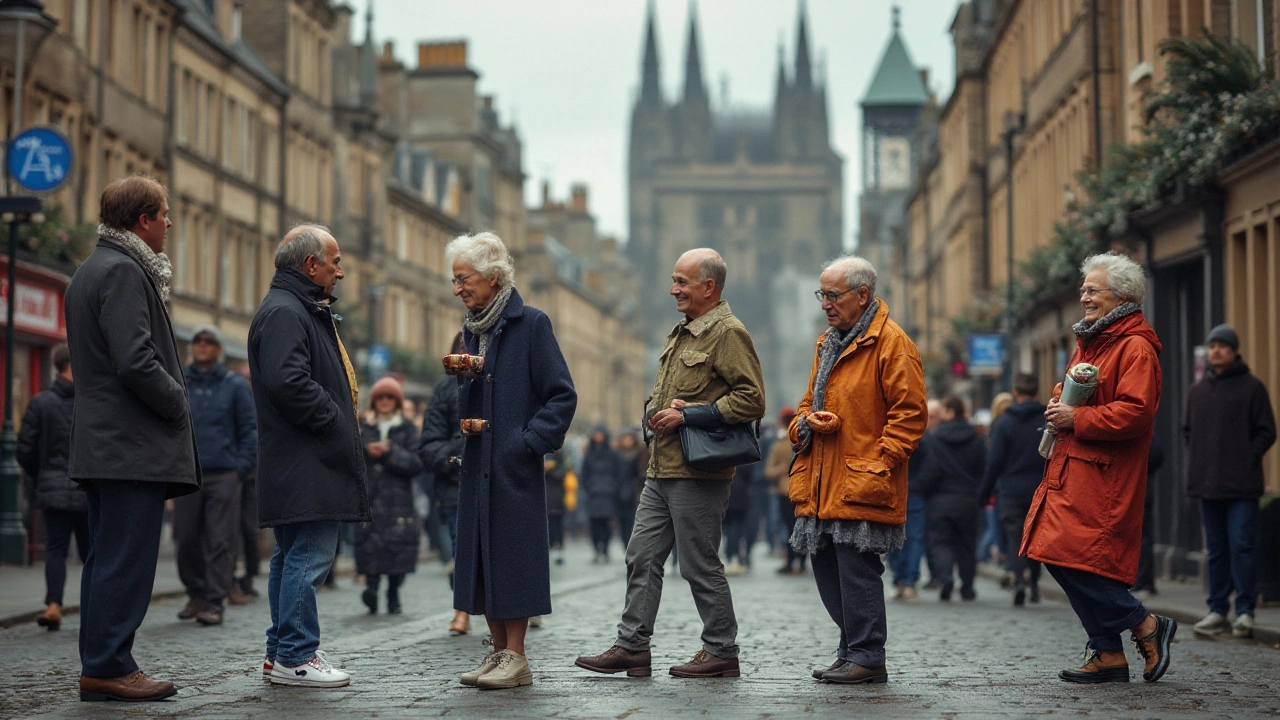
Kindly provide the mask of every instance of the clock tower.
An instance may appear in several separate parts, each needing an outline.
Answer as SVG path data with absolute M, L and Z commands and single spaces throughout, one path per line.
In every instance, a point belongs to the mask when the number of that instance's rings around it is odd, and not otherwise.
M 862 189 L 857 252 L 875 266 L 878 276 L 877 291 L 898 317 L 905 317 L 905 293 L 899 291 L 904 270 L 907 232 L 906 210 L 917 163 L 918 134 L 924 109 L 933 102 L 925 83 L 926 73 L 914 65 L 900 36 L 900 9 L 895 6 L 893 10 L 892 33 L 875 74 L 861 103 L 863 122 L 861 162 L 862 166 Z

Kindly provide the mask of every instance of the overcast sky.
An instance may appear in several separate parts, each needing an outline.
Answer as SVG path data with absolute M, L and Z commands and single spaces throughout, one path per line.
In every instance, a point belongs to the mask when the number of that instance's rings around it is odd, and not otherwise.
M 418 41 L 463 38 L 469 40 L 469 63 L 481 74 L 480 92 L 493 95 L 504 123 L 515 118 L 523 143 L 527 203 L 539 203 L 542 181 L 551 181 L 554 196 L 565 198 L 572 182 L 586 182 L 590 187 L 590 203 L 603 232 L 626 239 L 626 158 L 630 111 L 639 84 L 646 0 L 374 0 L 376 41 L 395 40 L 397 57 L 412 67 Z M 856 227 L 856 203 L 860 180 L 859 137 L 862 117 L 858 106 L 891 34 L 891 0 L 808 0 L 810 44 L 816 64 L 822 52 L 826 54 L 829 108 L 834 147 L 845 159 L 845 245 Z M 716 107 L 721 103 L 722 78 L 727 78 L 731 106 L 772 107 L 777 47 L 783 41 L 789 70 L 793 64 L 798 0 L 702 0 L 697 3 L 704 77 Z M 952 90 L 954 61 L 949 29 L 958 0 L 913 0 L 902 4 L 902 35 L 916 65 L 930 68 L 930 86 L 943 101 Z M 685 38 L 690 8 L 688 0 L 655 0 L 664 93 L 672 99 L 682 88 Z M 353 30 L 362 39 L 367 0 L 348 0 L 359 15 Z

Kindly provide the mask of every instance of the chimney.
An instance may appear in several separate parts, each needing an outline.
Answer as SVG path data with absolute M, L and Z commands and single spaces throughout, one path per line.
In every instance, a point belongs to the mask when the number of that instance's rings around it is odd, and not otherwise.
M 462 68 L 467 66 L 467 42 L 463 40 L 438 42 L 419 43 L 418 47 L 419 55 L 418 68 Z
M 571 210 L 576 213 L 585 214 L 588 212 L 588 188 L 586 184 L 580 183 L 575 183 L 571 189 Z

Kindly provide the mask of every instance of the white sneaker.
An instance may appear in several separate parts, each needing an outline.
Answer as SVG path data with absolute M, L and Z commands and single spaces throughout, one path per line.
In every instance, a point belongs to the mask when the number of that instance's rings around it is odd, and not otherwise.
M 304 664 L 294 667 L 286 667 L 279 663 L 274 663 L 269 680 L 274 684 L 291 686 L 325 688 L 342 687 L 349 685 L 350 681 L 349 674 L 332 666 L 323 652 L 318 650 L 313 657 Z
M 725 575 L 730 576 L 739 576 L 745 573 L 745 568 L 738 560 L 734 559 L 729 562 L 725 567 Z
M 494 669 L 480 677 L 477 682 L 477 688 L 484 690 L 513 688 L 532 684 L 532 675 L 526 657 L 511 650 L 504 650 L 496 654 L 497 663 Z
M 494 652 L 488 652 L 479 667 L 473 670 L 460 675 L 460 683 L 467 686 L 475 687 L 479 678 L 491 671 L 498 665 L 498 653 Z M 482 644 L 486 647 L 490 647 L 494 644 L 491 638 L 486 638 Z
M 1210 612 L 1200 621 L 1193 626 L 1193 631 L 1197 634 L 1211 636 L 1215 636 L 1225 631 L 1230 627 L 1225 616 L 1216 612 Z
M 543 624 L 543 617 L 539 615 L 530 617 L 528 621 L 528 626 L 532 628 L 541 628 Z
M 1235 638 L 1247 639 L 1252 637 L 1254 622 L 1254 617 L 1250 614 L 1243 614 L 1238 616 L 1232 626 L 1232 633 Z

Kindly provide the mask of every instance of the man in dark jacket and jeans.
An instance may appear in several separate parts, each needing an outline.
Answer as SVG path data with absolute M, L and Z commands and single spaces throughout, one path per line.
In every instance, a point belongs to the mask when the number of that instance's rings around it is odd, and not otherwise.
M 1265 489 L 1261 459 L 1276 440 L 1275 419 L 1265 385 L 1250 372 L 1238 353 L 1240 339 L 1230 326 L 1222 323 L 1211 330 L 1206 341 L 1210 369 L 1188 391 L 1182 426 L 1183 437 L 1187 445 L 1187 492 L 1192 497 L 1200 498 L 1208 561 L 1209 584 L 1208 615 L 1193 627 L 1197 634 L 1216 635 L 1227 629 L 1231 592 L 1235 591 L 1236 620 L 1230 627 L 1236 638 L 1252 637 L 1256 579 L 1253 551 L 1258 520 L 1258 499 Z
M 74 401 L 74 387 L 68 346 L 61 344 L 54 348 L 52 358 L 58 375 L 51 388 L 36 395 L 30 403 L 22 421 L 16 449 L 16 459 L 24 471 L 35 483 L 35 504 L 42 510 L 46 539 L 45 548 L 46 612 L 37 619 L 38 624 L 53 631 L 60 628 L 66 573 L 66 560 L 71 539 L 74 535 L 80 560 L 85 562 L 89 549 L 88 502 L 85 492 L 68 478 L 67 469 Z
M 177 499 L 174 508 L 174 526 L 179 577 L 188 591 L 189 601 L 177 617 L 183 620 L 195 619 L 201 625 L 221 625 L 224 604 L 233 580 L 236 542 L 240 529 L 241 482 L 254 470 L 257 460 L 257 436 L 256 417 L 248 384 L 219 361 L 222 350 L 221 334 L 214 326 L 198 327 L 192 339 L 193 362 L 184 372 L 203 478 L 200 492 Z
M 1043 431 L 1045 405 L 1037 401 L 1038 379 L 1033 374 L 1020 373 L 1015 376 L 1013 388 L 1014 402 L 991 428 L 984 479 L 979 495 L 980 501 L 984 501 L 996 492 L 1000 520 L 1010 548 L 1008 570 L 1014 574 L 1014 606 L 1023 606 L 1030 592 L 1031 603 L 1039 602 L 1039 581 L 1042 567 L 1040 562 L 1021 557 L 1016 550 L 1021 547 L 1023 525 L 1033 497 L 1043 477 L 1045 462 L 1038 449 Z
M 928 504 L 927 519 L 928 550 L 934 561 L 935 578 L 941 583 L 940 601 L 950 601 L 954 585 L 952 578 L 953 566 L 959 569 L 962 599 L 968 601 L 977 598 L 973 585 L 976 572 L 976 545 L 980 504 L 978 491 L 985 465 L 985 451 L 981 437 L 967 420 L 967 409 L 962 399 L 952 396 L 943 401 L 943 422 L 921 440 L 926 453 L 921 465 L 917 488 Z
M 165 500 L 198 491 L 200 478 L 181 365 L 167 308 L 172 270 L 163 252 L 169 221 L 166 189 L 151 177 L 133 176 L 111 182 L 102 193 L 98 245 L 76 272 L 65 295 L 65 314 L 72 369 L 77 385 L 68 475 L 87 489 L 91 546 L 81 577 L 80 700 L 159 700 L 177 693 L 171 682 L 152 680 L 140 671 L 131 654 L 134 637 L 145 616 L 153 591 Z
M 270 564 L 269 589 L 271 625 L 267 632 L 264 672 L 272 683 L 308 687 L 339 687 L 349 684 L 350 675 L 333 667 L 319 648 L 320 633 L 315 594 L 335 562 L 340 522 L 370 522 L 371 518 L 365 481 L 363 450 L 356 418 L 357 390 L 354 372 L 337 332 L 332 291 L 343 275 L 338 243 L 324 227 L 304 224 L 289 231 L 275 252 L 276 275 L 250 326 L 248 354 L 259 425 L 259 525 L 274 529 L 276 545 Z

